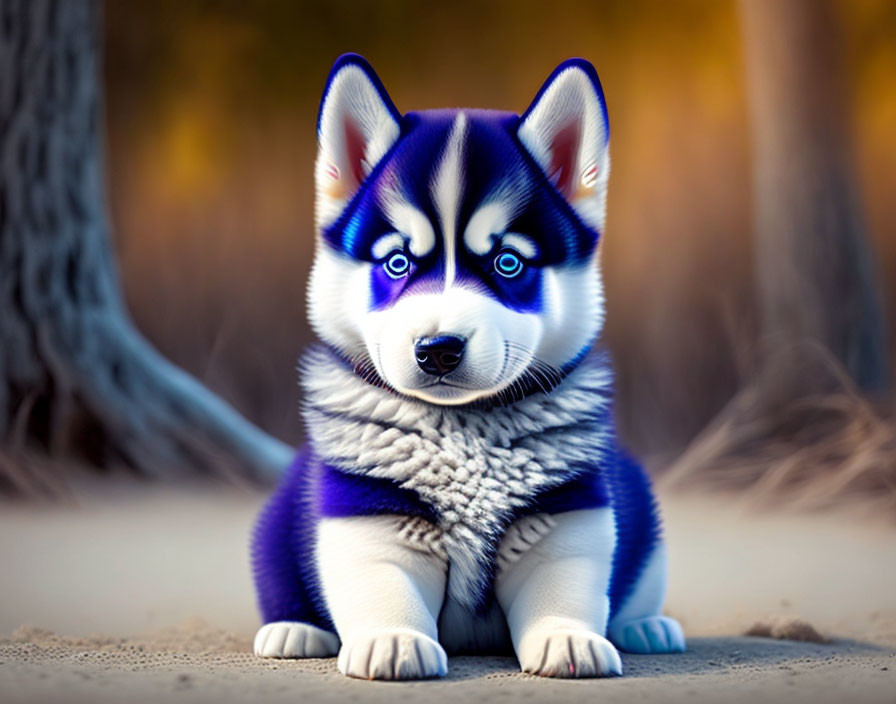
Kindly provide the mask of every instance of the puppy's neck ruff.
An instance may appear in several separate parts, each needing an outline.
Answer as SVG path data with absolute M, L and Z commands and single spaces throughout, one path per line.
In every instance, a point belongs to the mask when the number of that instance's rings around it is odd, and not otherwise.
M 605 354 L 591 352 L 551 393 L 534 393 L 509 406 L 486 409 L 440 406 L 398 396 L 389 390 L 365 382 L 328 349 L 319 346 L 308 352 L 302 368 L 306 396 L 304 414 L 311 443 L 319 459 L 343 471 L 391 480 L 402 488 L 414 490 L 438 515 L 438 534 L 426 533 L 429 548 L 446 553 L 452 565 L 448 591 L 458 601 L 474 607 L 480 601 L 490 575 L 482 566 L 491 562 L 508 522 L 531 507 L 535 496 L 590 472 L 599 471 L 604 457 L 613 445 L 613 427 L 610 417 L 612 374 Z

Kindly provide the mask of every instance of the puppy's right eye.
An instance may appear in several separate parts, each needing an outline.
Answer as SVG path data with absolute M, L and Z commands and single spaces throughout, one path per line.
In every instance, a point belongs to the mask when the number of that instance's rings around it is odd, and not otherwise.
M 383 266 L 387 274 L 394 279 L 398 279 L 407 276 L 410 270 L 410 262 L 407 256 L 401 252 L 396 252 L 388 257 Z

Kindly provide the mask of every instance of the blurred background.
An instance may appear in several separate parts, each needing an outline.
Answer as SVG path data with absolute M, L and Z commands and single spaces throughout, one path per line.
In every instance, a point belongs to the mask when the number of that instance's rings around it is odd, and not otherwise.
M 376 3 L 208 0 L 108 1 L 104 29 L 109 192 L 115 241 L 126 297 L 140 329 L 172 360 L 188 369 L 258 425 L 292 444 L 302 439 L 295 360 L 312 337 L 305 319 L 305 286 L 312 255 L 312 173 L 317 105 L 331 63 L 344 51 L 360 52 L 371 61 L 401 111 L 448 106 L 473 106 L 523 111 L 554 66 L 571 55 L 589 58 L 601 76 L 609 106 L 613 165 L 603 257 L 609 311 L 605 337 L 615 356 L 618 375 L 618 418 L 624 438 L 641 454 L 673 458 L 743 386 L 758 339 L 752 247 L 752 156 L 742 28 L 737 3 L 728 1 L 490 2 L 415 3 L 391 0 Z M 834 2 L 838 46 L 828 47 L 843 60 L 849 152 L 868 229 L 890 338 L 896 324 L 893 282 L 896 275 L 896 47 L 896 4 L 887 0 Z
M 257 622 L 247 558 L 250 526 L 270 489 L 245 482 L 279 475 L 302 436 L 296 362 L 313 337 L 306 322 L 305 288 L 314 244 L 312 184 L 318 102 L 332 61 L 348 50 L 368 57 L 401 111 L 457 105 L 523 111 L 554 67 L 569 56 L 584 56 L 598 68 L 610 110 L 612 169 L 602 260 L 609 309 L 605 338 L 616 359 L 619 431 L 658 479 L 670 551 L 670 610 L 696 635 L 742 633 L 765 616 L 803 617 L 831 633 L 895 645 L 896 430 L 892 389 L 896 310 L 896 7 L 894 0 L 684 0 L 378 2 L 253 0 L 0 0 L 0 494 L 73 499 L 45 506 L 0 501 L 0 635 L 27 623 L 64 633 L 129 635 L 198 617 L 240 635 L 224 649 L 247 651 Z M 868 343 L 883 359 L 876 361 L 786 339 L 768 323 L 777 305 L 798 339 L 806 318 L 832 324 L 824 345 L 865 339 L 860 331 L 882 328 Z M 128 308 L 150 343 L 279 442 L 244 425 L 141 343 L 121 314 L 109 261 L 115 262 Z M 151 648 L 221 647 L 191 620 Z M 23 650 L 1 660 L 34 659 L 34 646 L 65 654 L 51 633 L 25 628 L 14 635 Z M 764 509 L 781 497 L 817 515 L 734 511 L 741 501 Z M 145 477 L 225 477 L 233 482 L 134 482 L 122 465 Z M 80 657 L 63 656 L 77 672 L 58 681 L 68 697 L 85 680 Z M 733 673 L 715 666 L 747 649 L 723 640 L 710 672 Z M 722 496 L 668 490 L 708 485 L 745 489 Z M 775 682 L 783 683 L 780 660 L 762 656 Z M 882 520 L 883 529 L 853 519 L 852 509 Z M 131 653 L 133 669 L 143 671 L 143 642 Z M 786 362 L 771 362 L 769 351 L 797 350 Z M 98 139 L 104 143 L 105 174 L 95 167 Z M 55 659 L 32 684 L 63 671 Z M 101 82 L 94 81 L 97 38 L 102 52 Z M 109 207 L 111 251 L 106 247 L 103 210 Z M 688 666 L 705 675 L 706 650 Z M 217 659 L 201 686 L 219 678 Z M 805 651 L 786 652 L 817 669 Z M 98 683 L 111 671 L 103 658 Z

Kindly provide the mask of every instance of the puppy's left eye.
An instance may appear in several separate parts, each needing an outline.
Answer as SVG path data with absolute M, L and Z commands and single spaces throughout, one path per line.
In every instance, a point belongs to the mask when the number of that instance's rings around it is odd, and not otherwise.
M 514 252 L 508 250 L 504 250 L 497 255 L 494 261 L 494 267 L 496 272 L 500 275 L 507 278 L 512 278 L 518 275 L 523 270 L 523 263 L 519 256 Z
M 386 272 L 391 278 L 396 279 L 403 278 L 409 273 L 410 267 L 410 262 L 407 256 L 401 252 L 395 252 L 385 261 L 384 266 Z

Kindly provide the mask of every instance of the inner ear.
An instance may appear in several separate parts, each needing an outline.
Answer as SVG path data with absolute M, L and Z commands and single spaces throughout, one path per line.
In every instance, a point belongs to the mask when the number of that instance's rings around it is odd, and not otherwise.
M 577 165 L 580 146 L 582 129 L 580 120 L 575 119 L 559 129 L 554 135 L 549 149 L 550 159 L 549 175 L 550 179 L 557 189 L 567 198 L 571 197 L 576 187 L 576 175 L 578 171 Z
M 559 65 L 542 87 L 532 104 L 523 114 L 517 133 L 522 145 L 534 159 L 557 190 L 573 207 L 585 221 L 598 229 L 602 229 L 605 213 L 606 189 L 609 172 L 609 155 L 608 150 L 609 128 L 605 103 L 597 74 L 591 64 L 582 59 L 571 59 Z
M 355 188 L 361 184 L 366 175 L 366 168 L 365 155 L 367 148 L 367 141 L 359 128 L 353 120 L 349 117 L 345 115 L 344 122 L 344 133 L 346 156 L 354 183 L 351 185 Z
M 373 169 L 399 138 L 401 117 L 372 68 L 364 59 L 356 55 L 345 55 L 336 62 L 327 81 L 318 118 L 318 155 L 315 170 L 316 200 L 315 219 L 319 231 L 336 220 Z

